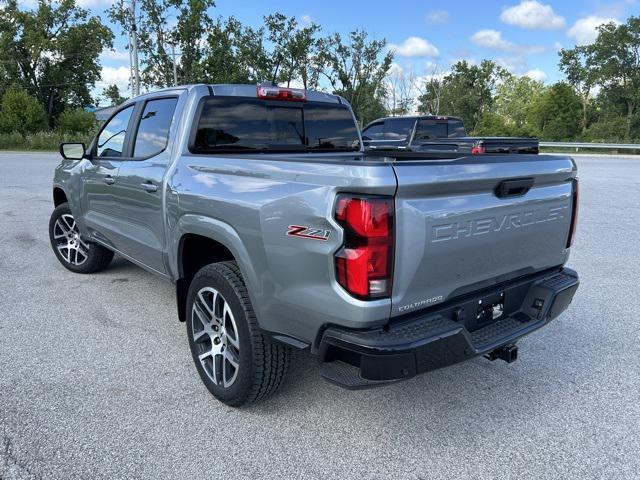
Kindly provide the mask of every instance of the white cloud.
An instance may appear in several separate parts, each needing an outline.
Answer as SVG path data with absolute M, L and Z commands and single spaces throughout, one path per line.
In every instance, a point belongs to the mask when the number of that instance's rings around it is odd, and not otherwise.
M 515 75 L 521 75 L 529 69 L 528 65 L 524 57 L 519 55 L 513 56 L 494 59 L 497 63 L 511 73 Z
M 544 51 L 544 47 L 536 46 L 517 45 L 502 38 L 501 32 L 491 29 L 485 29 L 474 33 L 470 38 L 471 42 L 478 46 L 513 53 L 540 53 Z
M 484 29 L 486 30 L 481 30 L 473 34 L 470 39 L 474 44 L 482 47 L 491 48 L 504 51 L 512 51 L 515 49 L 515 45 L 503 39 L 501 32 L 490 29 Z
M 442 9 L 436 9 L 438 10 L 433 10 L 427 13 L 426 17 L 426 21 L 431 24 L 443 24 L 448 22 L 449 18 L 449 11 Z
M 593 15 L 577 20 L 574 24 L 567 32 L 568 37 L 575 39 L 576 43 L 580 45 L 588 44 L 594 42 L 598 35 L 597 26 L 610 22 L 619 23 L 617 19 L 598 16 L 597 15 Z
M 128 67 L 106 67 L 106 66 L 102 68 L 101 76 L 101 80 L 97 82 L 99 86 L 106 86 L 114 84 L 118 86 L 121 91 L 126 91 L 129 86 L 129 81 L 130 71 Z
M 528 71 L 524 74 L 524 75 L 534 80 L 538 81 L 542 81 L 546 80 L 547 76 L 545 72 L 540 69 L 532 69 Z
M 108 6 L 112 4 L 113 3 L 109 0 L 77 0 L 77 4 L 82 7 L 87 9 Z
M 406 39 L 401 45 L 390 44 L 389 49 L 400 56 L 411 57 L 434 57 L 439 55 L 439 50 L 433 45 L 423 38 L 412 36 Z
M 549 30 L 565 28 L 565 19 L 555 13 L 550 5 L 546 5 L 534 0 L 523 0 L 520 4 L 504 9 L 500 16 L 501 21 L 507 24 L 527 29 L 538 29 Z
M 102 60 L 109 60 L 117 62 L 129 62 L 129 51 L 111 50 L 106 49 L 101 52 L 100 56 Z
M 96 8 L 107 7 L 113 4 L 111 0 L 77 0 L 77 5 L 83 8 L 91 10 Z M 32 10 L 37 8 L 37 0 L 23 0 L 19 2 L 19 6 L 27 9 Z
M 398 63 L 394 62 L 392 62 L 389 69 L 388 74 L 391 75 L 402 74 L 404 70 Z
M 302 14 L 298 19 L 298 21 L 301 27 L 306 28 L 304 27 L 309 27 L 313 22 L 313 20 L 311 16 L 307 14 Z

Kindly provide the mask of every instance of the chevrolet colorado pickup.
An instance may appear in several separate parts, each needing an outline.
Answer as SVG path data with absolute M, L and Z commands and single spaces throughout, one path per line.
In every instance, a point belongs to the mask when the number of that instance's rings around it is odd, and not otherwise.
M 264 398 L 282 384 L 292 349 L 306 349 L 319 357 L 321 376 L 347 388 L 364 388 L 392 382 L 478 356 L 515 361 L 518 339 L 547 324 L 568 307 L 578 286 L 577 273 L 565 267 L 575 231 L 578 188 L 575 163 L 566 156 L 527 155 L 465 156 L 438 159 L 365 154 L 352 110 L 342 97 L 325 93 L 266 86 L 234 85 L 194 85 L 166 89 L 131 99 L 119 107 L 87 148 L 82 144 L 63 144 L 53 183 L 54 210 L 48 227 L 53 251 L 64 267 L 76 273 L 93 273 L 107 266 L 115 253 L 175 284 L 178 318 L 184 322 L 195 367 L 210 393 L 228 405 L 239 406 Z
M 503 154 L 507 153 L 530 154 L 537 154 L 539 150 L 539 142 L 536 138 L 518 137 L 468 137 L 462 119 L 456 117 L 427 115 L 423 116 L 389 117 L 376 120 L 364 127 L 362 134 L 364 147 L 368 150 L 400 150 L 427 153 L 435 152 L 442 154 L 449 152 L 455 154 Z

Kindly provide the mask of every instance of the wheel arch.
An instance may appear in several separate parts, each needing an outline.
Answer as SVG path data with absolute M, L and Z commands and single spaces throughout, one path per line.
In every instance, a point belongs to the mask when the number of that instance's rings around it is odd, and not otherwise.
M 62 188 L 58 186 L 54 186 L 53 191 L 53 197 L 54 207 L 57 207 L 62 204 L 68 202 L 68 197 L 65 192 Z
M 199 269 L 208 264 L 224 261 L 233 260 L 238 264 L 252 301 L 259 284 L 250 260 L 249 253 L 237 232 L 229 225 L 216 219 L 195 215 L 183 215 L 177 224 L 174 249 L 175 255 L 171 261 L 176 280 L 176 297 L 179 317 L 180 321 L 184 321 L 186 314 L 186 298 L 191 281 Z

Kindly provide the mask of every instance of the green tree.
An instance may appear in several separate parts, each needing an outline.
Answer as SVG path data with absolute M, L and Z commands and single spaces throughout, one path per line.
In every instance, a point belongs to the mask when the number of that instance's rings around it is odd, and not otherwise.
M 640 17 L 631 16 L 624 24 L 607 23 L 598 27 L 599 32 L 596 41 L 591 46 L 593 63 L 599 83 L 607 90 L 610 97 L 619 99 L 626 107 L 625 139 L 629 140 L 634 116 L 637 108 L 640 103 Z
M 74 134 L 78 133 L 89 134 L 93 133 L 97 125 L 95 114 L 78 108 L 63 111 L 59 116 L 57 120 L 57 129 L 61 132 Z
M 201 81 L 212 83 L 257 83 L 266 79 L 269 74 L 271 66 L 271 61 L 264 45 L 264 29 L 255 29 L 243 26 L 234 16 L 226 19 L 218 18 L 207 34 L 207 48 L 203 62 L 204 75 Z
M 127 97 L 122 96 L 117 85 L 113 84 L 106 87 L 102 93 L 102 97 L 108 102 L 110 106 L 116 106 L 122 103 L 127 100 Z
M 389 52 L 382 56 L 386 44 L 386 40 L 368 40 L 367 35 L 364 31 L 353 31 L 349 36 L 348 41 L 344 40 L 340 34 L 336 33 L 324 39 L 321 44 L 318 61 L 323 66 L 322 73 L 329 81 L 334 92 L 346 98 L 351 105 L 358 120 L 364 124 L 387 113 L 383 103 L 386 93 L 384 82 L 393 60 L 393 54 Z
M 44 110 L 36 98 L 32 97 L 23 89 L 15 87 L 10 87 L 5 92 L 2 98 L 0 106 L 0 130 L 4 133 L 18 132 L 23 135 L 40 131 L 46 128 L 46 118 Z
M 444 79 L 443 70 L 439 65 L 435 65 L 427 75 L 424 84 L 418 87 L 420 92 L 420 94 L 417 99 L 418 105 L 418 111 L 423 114 L 439 115 L 440 111 L 441 99 L 444 86 Z
M 519 77 L 509 74 L 503 76 L 503 80 L 496 88 L 494 104 L 495 113 L 501 118 L 504 125 L 504 131 L 503 135 L 518 136 L 534 136 L 538 135 L 533 116 L 533 108 L 540 100 L 545 90 L 542 82 L 537 81 L 525 76 Z
M 62 0 L 55 2 L 39 0 L 34 10 L 20 10 L 17 0 L 6 0 L 0 11 L 0 61 L 3 65 L 2 80 L 5 85 L 18 84 L 39 101 L 45 111 L 49 126 L 53 126 L 55 117 L 63 111 L 66 106 L 82 107 L 92 103 L 91 90 L 102 74 L 98 56 L 103 49 L 112 45 L 113 33 L 98 17 L 90 17 L 87 11 L 77 6 L 75 0 Z
M 544 91 L 539 100 L 533 107 L 532 116 L 535 121 L 537 129 L 541 132 L 541 137 L 546 140 L 555 141 L 572 140 L 581 132 L 582 106 L 581 99 L 571 86 L 563 82 L 558 82 Z
M 320 43 L 316 36 L 321 28 L 314 23 L 301 28 L 295 17 L 287 17 L 280 12 L 264 17 L 264 22 L 267 28 L 267 38 L 273 47 L 271 58 L 273 58 L 271 77 L 270 81 L 286 83 L 288 87 L 293 79 L 299 79 L 303 84 L 304 88 L 316 88 L 320 69 L 316 60 Z
M 194 83 L 201 82 L 204 75 L 203 60 L 205 56 L 206 44 L 202 40 L 214 24 L 207 10 L 216 5 L 213 0 L 141 0 L 136 15 L 136 20 L 139 56 L 141 68 L 141 80 L 144 85 L 162 87 L 174 85 L 173 70 L 172 44 L 178 53 L 177 70 L 179 83 Z M 117 0 L 108 10 L 108 17 L 122 28 L 123 33 L 128 34 L 133 24 L 132 13 L 127 0 Z
M 572 49 L 561 49 L 559 53 L 560 57 L 559 67 L 565 74 L 568 83 L 574 88 L 581 99 L 582 105 L 582 133 L 586 132 L 588 125 L 588 110 L 590 94 L 597 79 L 597 72 L 593 64 L 593 48 L 590 46 L 577 46 Z
M 478 129 L 482 116 L 492 110 L 496 87 L 499 81 L 508 75 L 506 70 L 489 60 L 484 60 L 478 65 L 472 65 L 465 61 L 460 61 L 453 65 L 450 73 L 443 78 L 442 82 L 439 100 L 439 114 L 452 115 L 461 117 L 470 132 Z M 429 97 L 421 96 L 419 110 L 424 111 L 429 109 Z

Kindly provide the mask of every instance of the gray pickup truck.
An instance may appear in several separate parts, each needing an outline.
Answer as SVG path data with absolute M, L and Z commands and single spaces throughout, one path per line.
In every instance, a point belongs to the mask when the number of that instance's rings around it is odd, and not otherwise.
M 575 163 L 569 157 L 540 155 L 462 156 L 451 158 L 394 157 L 384 153 L 365 153 L 351 108 L 342 97 L 325 93 L 265 86 L 233 85 L 193 85 L 144 94 L 121 105 L 87 149 L 83 144 L 61 144 L 62 163 L 56 168 L 53 189 L 54 208 L 49 227 L 52 249 L 63 266 L 76 273 L 93 273 L 107 266 L 115 253 L 176 285 L 178 318 L 185 323 L 194 363 L 209 392 L 228 405 L 239 406 L 264 398 L 282 384 L 293 349 L 306 349 L 319 357 L 321 376 L 347 388 L 364 388 L 401 380 L 477 356 L 514 361 L 517 355 L 516 340 L 548 323 L 568 307 L 578 286 L 577 273 L 565 267 L 575 232 L 578 188 Z
M 363 144 L 366 150 L 393 150 L 413 152 L 419 152 L 424 154 L 435 153 L 441 155 L 451 153 L 450 158 L 460 154 L 539 154 L 539 139 L 528 137 L 468 137 L 462 119 L 456 117 L 444 116 L 423 115 L 419 116 L 386 117 L 376 120 L 365 126 L 362 132 Z

